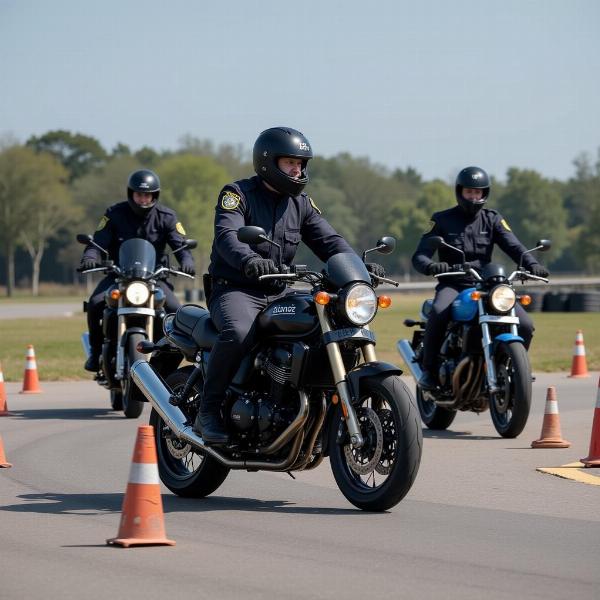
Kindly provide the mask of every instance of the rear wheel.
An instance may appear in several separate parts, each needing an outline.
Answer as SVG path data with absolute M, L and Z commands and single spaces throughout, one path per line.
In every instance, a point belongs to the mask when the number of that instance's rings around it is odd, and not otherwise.
M 418 412 L 410 392 L 397 375 L 383 375 L 361 380 L 361 396 L 355 408 L 364 443 L 361 448 L 354 448 L 349 442 L 345 420 L 339 407 L 329 432 L 330 464 L 339 489 L 350 502 L 361 509 L 369 511 L 385 511 L 400 502 L 412 486 L 420 464 L 422 448 L 422 433 Z
M 502 437 L 509 438 L 515 438 L 523 431 L 529 415 L 531 402 L 531 371 L 527 351 L 521 343 L 500 343 L 496 350 L 494 360 L 496 368 L 496 375 L 499 391 L 490 396 L 490 413 L 495 428 Z
M 123 411 L 126 417 L 131 418 L 135 418 L 139 417 L 143 410 L 145 403 L 136 397 L 139 393 L 129 374 L 130 367 L 137 360 L 146 360 L 146 356 L 137 350 L 137 343 L 146 339 L 145 335 L 141 333 L 133 333 L 127 338 L 126 359 L 127 363 L 125 377 L 122 383 L 122 395 Z
M 418 384 L 416 390 L 416 399 L 422 421 L 429 429 L 438 430 L 446 430 L 454 420 L 456 416 L 457 411 L 438 406 L 431 400 L 426 399 L 422 390 Z
M 123 397 L 121 389 L 110 389 L 110 398 L 111 408 L 115 411 L 119 411 L 123 409 Z
M 194 448 L 189 444 L 176 438 L 157 412 L 153 408 L 150 418 L 150 423 L 154 428 L 157 451 L 159 475 L 166 487 L 179 496 L 200 498 L 208 495 L 215 491 L 223 482 L 229 473 L 229 469 L 225 467 L 213 458 Z M 194 367 L 184 367 L 172 373 L 166 378 L 165 382 L 174 393 L 183 388 Z M 199 395 L 204 382 L 200 380 L 193 391 L 194 396 Z

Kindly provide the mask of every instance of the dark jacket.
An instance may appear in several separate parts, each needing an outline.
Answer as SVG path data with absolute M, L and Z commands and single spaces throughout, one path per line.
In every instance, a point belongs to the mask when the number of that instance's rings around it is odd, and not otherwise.
M 465 261 L 471 263 L 472 267 L 479 271 L 482 267 L 491 262 L 494 243 L 518 265 L 522 253 L 527 250 L 514 234 L 506 221 L 496 210 L 483 208 L 473 217 L 467 215 L 458 205 L 449 209 L 434 213 L 432 217 L 432 229 L 423 235 L 412 259 L 413 267 L 421 273 L 427 274 L 427 268 L 432 262 L 434 251 L 427 248 L 427 238 L 434 236 L 441 236 L 445 242 L 464 251 Z M 462 263 L 461 254 L 443 246 L 437 249 L 439 262 L 446 262 L 450 265 Z M 530 253 L 523 258 L 523 267 L 528 268 L 537 262 Z M 453 283 L 466 281 L 462 278 L 444 277 L 442 283 Z
M 313 201 L 304 193 L 294 197 L 278 194 L 267 189 L 257 175 L 225 186 L 219 195 L 215 217 L 215 231 L 210 260 L 209 272 L 213 277 L 241 287 L 258 288 L 267 286 L 245 276 L 242 270 L 247 261 L 254 257 L 272 258 L 276 265 L 291 265 L 301 240 L 323 261 L 340 252 L 354 252 L 348 244 L 321 215 Z M 281 246 L 282 254 L 280 258 L 278 248 L 266 242 L 255 245 L 248 245 L 237 240 L 237 230 L 246 225 L 262 226 L 269 238 Z
M 120 244 L 129 239 L 137 237 L 145 239 L 151 243 L 155 248 L 157 256 L 157 264 L 163 264 L 166 244 L 174 251 L 183 245 L 185 232 L 174 211 L 159 203 L 154 206 L 146 215 L 139 217 L 130 208 L 128 202 L 124 201 L 113 205 L 107 209 L 94 234 L 94 241 L 109 252 L 109 258 L 117 264 Z M 100 252 L 89 244 L 84 251 L 83 258 L 89 258 L 98 262 L 101 261 Z M 190 251 L 186 249 L 175 254 L 180 264 L 186 261 L 193 261 Z

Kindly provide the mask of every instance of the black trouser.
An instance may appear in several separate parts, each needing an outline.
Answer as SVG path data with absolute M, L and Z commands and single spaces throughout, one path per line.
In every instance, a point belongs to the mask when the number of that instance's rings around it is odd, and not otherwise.
M 98 284 L 88 300 L 87 313 L 87 317 L 89 336 L 89 341 L 92 355 L 99 356 L 102 350 L 103 336 L 101 321 L 106 304 L 104 299 L 106 290 L 110 288 L 115 282 L 115 277 L 111 275 L 101 280 Z M 161 280 L 157 284 L 165 294 L 165 312 L 170 313 L 175 312 L 181 304 L 174 294 L 172 286 L 167 281 Z
M 209 310 L 213 322 L 220 333 L 211 351 L 207 368 L 202 407 L 208 412 L 218 410 L 227 389 L 239 367 L 243 357 L 250 350 L 257 340 L 255 320 L 260 311 L 276 298 L 286 295 L 285 291 L 271 295 L 263 291 L 237 288 L 216 284 L 209 301 Z
M 472 286 L 454 286 L 441 284 L 436 287 L 436 291 L 431 312 L 428 318 L 424 336 L 423 369 L 431 372 L 437 370 L 437 357 L 446 332 L 446 328 L 451 318 L 451 305 L 461 290 Z M 532 339 L 534 330 L 533 321 L 518 302 L 515 306 L 516 315 L 521 320 L 518 329 L 519 335 L 523 338 L 525 348 L 528 349 Z

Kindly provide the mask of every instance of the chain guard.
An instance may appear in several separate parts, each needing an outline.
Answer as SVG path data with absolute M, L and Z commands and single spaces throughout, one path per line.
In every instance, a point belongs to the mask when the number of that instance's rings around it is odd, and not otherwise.
M 344 445 L 344 454 L 348 465 L 352 471 L 359 475 L 367 475 L 373 472 L 378 465 L 382 455 L 384 438 L 382 424 L 376 412 L 372 409 L 368 407 L 362 407 L 357 410 L 357 417 L 359 424 L 365 443 L 361 448 L 355 448 L 350 444 Z M 373 448 L 373 436 L 375 436 L 375 443 Z

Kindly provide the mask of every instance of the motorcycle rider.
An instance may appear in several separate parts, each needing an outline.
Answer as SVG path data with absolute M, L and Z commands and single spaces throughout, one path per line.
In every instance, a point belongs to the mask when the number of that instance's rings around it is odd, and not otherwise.
M 227 185 L 220 192 L 216 207 L 213 242 L 209 270 L 212 288 L 208 302 L 211 317 L 220 334 L 211 351 L 206 376 L 204 395 L 193 429 L 209 444 L 225 444 L 228 440 L 220 410 L 227 389 L 244 356 L 256 342 L 255 318 L 267 304 L 286 293 L 282 285 L 258 281 L 258 276 L 278 273 L 280 264 L 291 265 L 301 240 L 323 261 L 338 253 L 354 252 L 349 245 L 322 216 L 316 204 L 303 190 L 308 182 L 307 165 L 313 154 L 310 144 L 302 133 L 289 127 L 272 127 L 260 133 L 253 147 L 253 164 L 256 175 Z M 269 238 L 281 246 L 281 250 L 266 242 L 251 246 L 237 240 L 237 230 L 248 224 L 263 227 Z M 374 275 L 385 276 L 383 267 L 375 263 L 367 263 L 367 269 Z
M 432 260 L 434 250 L 428 248 L 427 238 L 440 235 L 446 243 L 463 250 L 467 264 L 478 271 L 491 261 L 493 247 L 496 243 L 511 259 L 518 263 L 525 248 L 512 231 L 506 220 L 496 210 L 484 208 L 490 193 L 490 178 L 484 170 L 474 165 L 461 170 L 456 178 L 455 191 L 457 206 L 432 214 L 432 229 L 423 235 L 412 258 L 413 267 L 422 274 L 437 275 L 453 270 L 451 266 L 462 258 L 453 250 L 440 246 L 438 250 L 439 263 Z M 424 337 L 423 372 L 418 384 L 423 390 L 434 390 L 437 385 L 437 358 L 451 314 L 451 306 L 460 291 L 474 284 L 470 276 L 447 276 L 440 279 L 435 289 L 432 310 L 428 317 Z M 520 320 L 519 335 L 523 338 L 525 347 L 529 347 L 534 331 L 533 322 L 520 304 L 515 304 L 515 311 Z M 522 267 L 539 277 L 548 277 L 548 271 L 530 254 L 525 254 Z
M 160 192 L 160 182 L 158 177 L 152 170 L 142 169 L 130 174 L 127 184 L 127 200 L 110 206 L 100 221 L 93 237 L 97 244 L 108 251 L 110 260 L 118 262 L 119 248 L 122 242 L 135 237 L 146 239 L 155 247 L 158 265 L 165 259 L 165 245 L 168 244 L 173 251 L 183 246 L 185 231 L 173 210 L 158 203 Z M 99 358 L 102 349 L 103 337 L 101 320 L 105 304 L 104 295 L 107 289 L 114 284 L 115 274 L 110 274 L 100 281 L 90 297 L 87 306 L 87 316 L 91 353 L 84 366 L 86 370 L 96 373 L 99 369 Z M 89 243 L 85 248 L 78 271 L 96 268 L 101 260 L 100 251 Z M 165 280 L 160 280 L 157 285 L 165 292 L 165 311 L 174 313 L 180 305 L 173 291 L 173 286 Z M 190 275 L 195 275 L 194 260 L 189 250 L 183 249 L 176 254 L 183 272 Z

